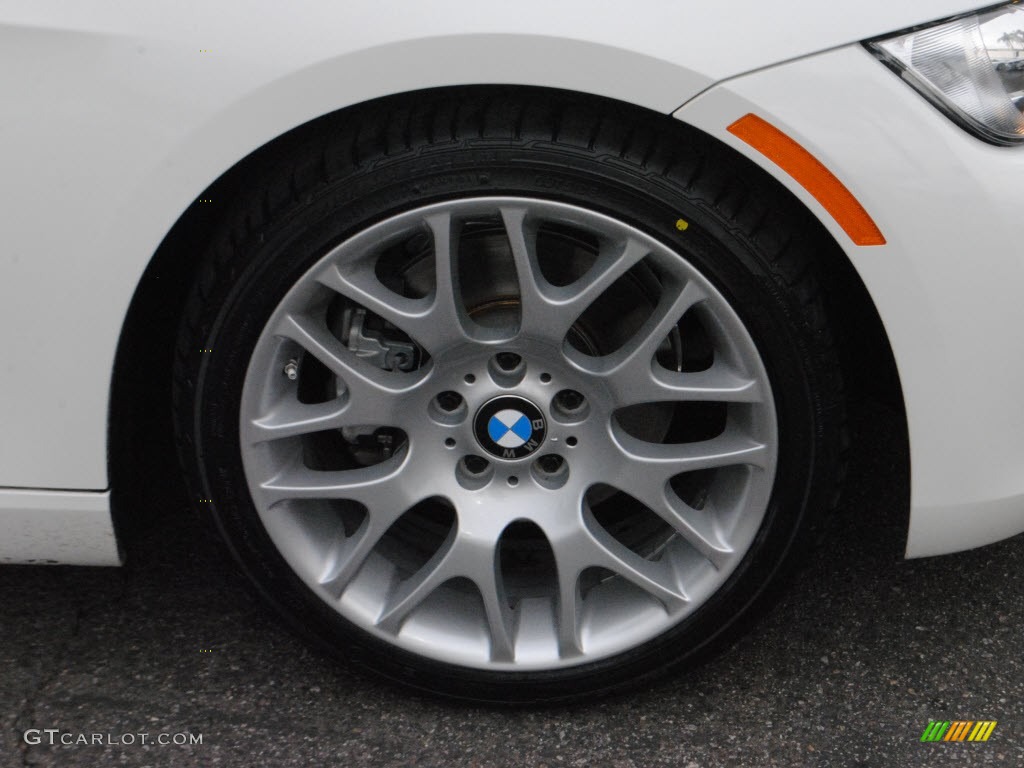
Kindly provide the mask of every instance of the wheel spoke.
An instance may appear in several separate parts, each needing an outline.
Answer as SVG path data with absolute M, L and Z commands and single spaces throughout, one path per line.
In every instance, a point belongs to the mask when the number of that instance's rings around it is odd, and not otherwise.
M 384 508 L 405 510 L 429 494 L 422 490 L 418 493 L 413 493 L 408 489 L 422 486 L 402 474 L 409 472 L 408 449 L 404 449 L 385 461 L 367 467 L 333 471 L 311 470 L 299 461 L 295 461 L 273 478 L 259 485 L 258 490 L 268 508 L 283 500 L 320 499 L 349 499 L 374 509 Z
M 623 578 L 654 597 L 670 613 L 680 609 L 689 599 L 677 582 L 674 570 L 668 561 L 649 561 L 635 554 L 605 531 L 587 508 L 573 523 L 562 522 L 547 526 L 546 530 L 555 558 L 558 577 L 558 591 L 556 608 L 559 658 L 570 658 L 584 653 L 580 631 L 582 611 L 582 599 L 579 582 L 580 574 L 588 568 L 597 567 L 606 569 Z
M 601 481 L 634 497 L 667 523 L 717 568 L 722 568 L 733 554 L 733 548 L 721 538 L 709 513 L 686 504 L 669 488 L 669 481 L 677 475 L 693 471 L 738 465 L 766 466 L 770 453 L 767 446 L 753 439 L 734 426 L 730 426 L 718 437 L 693 443 L 671 444 L 650 443 L 633 437 L 620 429 L 612 430 L 619 449 L 613 461 L 608 462 Z
M 520 294 L 520 334 L 530 336 L 542 336 L 550 331 L 550 325 L 559 315 L 557 307 L 547 294 L 551 287 L 542 274 L 537 260 L 536 243 L 536 229 L 528 219 L 526 209 L 518 206 L 512 207 L 507 206 L 500 209 L 516 270 Z
M 345 499 L 360 503 L 368 512 L 359 527 L 351 536 L 339 538 L 330 549 L 323 566 L 320 582 L 335 599 L 339 596 L 381 538 L 407 510 L 430 495 L 423 483 L 406 483 L 402 475 L 407 456 L 399 454 L 388 460 L 369 467 L 331 472 L 313 471 L 296 462 L 276 477 L 260 486 L 258 492 L 267 508 L 280 501 L 294 499 Z M 420 487 L 419 492 L 410 493 L 409 487 Z
M 661 518 L 677 533 L 718 569 L 723 568 L 734 553 L 733 549 L 724 541 L 708 511 L 695 508 L 687 504 L 670 489 L 667 480 L 662 480 L 658 477 L 648 480 L 643 468 L 630 467 L 631 471 L 624 471 L 612 486 L 628 493 Z M 663 475 L 658 472 L 654 475 Z
M 433 354 L 444 348 L 471 338 L 470 330 L 474 325 L 465 310 L 459 282 L 457 256 L 459 245 L 459 236 L 456 224 L 449 213 L 438 213 L 426 217 L 425 221 L 432 234 L 435 258 L 435 291 L 429 310 L 415 329 L 413 336 L 429 351 Z
M 412 337 L 411 331 L 419 329 L 419 325 L 429 314 L 430 304 L 427 300 L 407 298 L 391 291 L 378 280 L 371 266 L 364 263 L 353 265 L 332 265 L 317 277 L 318 282 L 379 316 Z
M 244 426 L 243 441 L 255 443 L 307 434 L 340 427 L 344 421 L 343 416 L 346 412 L 349 402 L 347 398 L 337 398 L 327 402 L 314 404 L 305 404 L 290 396 L 281 399 L 266 415 L 249 421 Z
M 429 216 L 424 220 L 432 234 L 435 256 L 436 286 L 433 298 L 413 299 L 395 293 L 382 284 L 375 274 L 372 262 L 366 260 L 331 265 L 316 277 L 318 282 L 364 307 L 403 331 L 432 354 L 469 338 L 468 328 L 471 323 L 460 301 L 457 272 L 458 233 L 450 214 L 442 213 Z
M 679 586 L 669 563 L 650 561 L 632 552 L 603 529 L 587 509 L 583 514 L 587 522 L 560 543 L 552 545 L 560 575 L 560 626 L 560 637 L 571 644 L 575 635 L 578 644 L 578 633 L 573 622 L 578 622 L 579 601 L 578 597 L 578 574 L 589 567 L 601 567 L 615 573 L 653 596 L 670 612 L 678 609 L 689 599 Z
M 380 629 L 397 635 L 408 615 L 443 583 L 459 575 L 453 569 L 456 559 L 457 548 L 455 544 L 458 536 L 456 528 L 453 528 L 442 545 L 415 574 L 398 584 L 388 599 L 376 622 Z
M 554 295 L 564 309 L 564 317 L 568 322 L 565 328 L 566 331 L 592 303 L 618 280 L 650 253 L 650 249 L 637 240 L 630 238 L 623 243 L 603 246 L 597 259 L 588 272 L 569 285 L 554 289 Z
M 579 582 L 582 571 L 593 564 L 591 539 L 582 526 L 581 509 L 577 509 L 575 515 L 564 514 L 542 526 L 553 553 L 556 566 L 558 589 L 555 601 L 559 658 L 572 658 L 583 654 L 581 631 L 582 596 Z
M 580 570 L 572 567 L 563 567 L 559 560 L 557 607 L 557 630 L 559 657 L 563 659 L 577 657 L 583 654 L 582 642 L 580 635 L 580 612 L 582 601 L 579 583 Z
M 569 360 L 588 374 L 606 378 L 618 374 L 625 368 L 636 367 L 648 370 L 658 348 L 686 312 L 698 303 L 707 299 L 707 294 L 692 280 L 673 287 L 667 286 L 653 311 L 630 340 L 613 353 L 597 358 L 591 358 L 573 349 L 565 351 Z
M 455 578 L 465 578 L 475 585 L 481 597 L 490 638 L 491 661 L 512 661 L 514 657 L 513 618 L 508 598 L 505 592 L 498 561 L 497 540 L 500 531 L 491 527 L 473 531 L 457 524 L 439 549 L 417 573 L 398 585 L 378 619 L 378 625 L 387 631 L 397 633 L 410 613 L 444 583 Z
M 724 362 L 717 362 L 709 369 L 697 372 L 680 372 L 663 370 L 653 364 L 648 366 L 639 365 L 617 367 L 602 377 L 619 406 L 663 402 L 688 402 L 761 403 L 765 396 L 763 388 L 756 379 L 738 374 Z
M 290 393 L 281 399 L 263 416 L 248 421 L 243 427 L 243 440 L 253 444 L 273 440 L 304 435 L 349 426 L 385 426 L 394 418 L 392 398 L 368 397 L 354 397 L 350 390 L 342 396 L 326 402 L 309 404 L 301 402 Z
M 561 342 L 571 327 L 596 298 L 650 252 L 638 240 L 628 239 L 625 243 L 602 248 L 595 263 L 587 273 L 568 286 L 554 286 L 543 277 L 537 259 L 536 230 L 523 207 L 509 206 L 500 209 L 508 237 L 519 281 L 521 309 L 520 333 L 525 336 L 548 339 Z
M 618 450 L 615 460 L 607 469 L 617 477 L 643 477 L 636 482 L 666 482 L 673 476 L 686 472 L 738 465 L 748 465 L 763 467 L 768 463 L 770 453 L 766 445 L 754 439 L 735 426 L 729 425 L 719 436 L 698 442 L 675 444 L 652 443 L 634 437 L 617 427 L 612 430 Z
M 500 572 L 496 549 L 492 548 L 490 552 L 483 551 L 478 553 L 478 562 L 465 564 L 474 574 L 468 577 L 473 580 L 480 592 L 484 607 L 491 640 L 491 659 L 495 661 L 512 661 L 514 657 L 513 616 Z
M 653 596 L 670 612 L 678 609 L 689 599 L 676 582 L 675 574 L 668 561 L 650 561 L 633 552 L 613 537 L 591 518 L 591 528 L 589 532 L 595 545 L 595 551 L 600 561 L 595 564 L 616 573 Z
M 366 559 L 392 525 L 404 514 L 404 510 L 398 509 L 387 510 L 373 509 L 367 515 L 354 533 L 338 542 L 332 547 L 319 583 L 336 599 L 340 597 L 347 586 L 362 566 Z

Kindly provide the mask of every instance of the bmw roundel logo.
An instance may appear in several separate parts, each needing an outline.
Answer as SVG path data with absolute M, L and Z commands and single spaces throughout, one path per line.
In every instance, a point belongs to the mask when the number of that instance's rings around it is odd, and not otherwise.
M 517 459 L 530 455 L 543 443 L 546 431 L 546 420 L 542 412 L 532 402 L 517 396 L 503 396 L 491 400 L 483 405 L 477 413 L 474 423 L 474 428 L 477 439 L 484 450 L 498 458 Z

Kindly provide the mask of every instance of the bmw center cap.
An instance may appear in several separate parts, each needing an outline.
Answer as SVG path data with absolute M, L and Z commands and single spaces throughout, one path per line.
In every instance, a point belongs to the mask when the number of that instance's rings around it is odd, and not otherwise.
M 517 396 L 502 396 L 489 401 L 482 406 L 475 417 L 474 429 L 477 440 L 485 451 L 499 458 L 512 460 L 522 458 L 531 454 L 543 443 L 546 431 L 546 420 L 542 412 L 532 402 Z

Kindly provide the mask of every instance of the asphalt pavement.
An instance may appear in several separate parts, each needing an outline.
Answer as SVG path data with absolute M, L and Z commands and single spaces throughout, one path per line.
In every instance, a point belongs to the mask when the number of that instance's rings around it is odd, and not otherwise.
M 506 710 L 447 704 L 353 673 L 296 639 L 255 601 L 196 521 L 173 481 L 174 464 L 149 465 L 141 473 L 127 542 L 128 564 L 122 569 L 0 566 L 0 765 L 9 766 L 528 766 L 532 768 L 582 766 L 713 768 L 719 766 L 865 766 L 1024 765 L 1024 538 L 941 558 L 901 561 L 904 519 L 900 496 L 900 439 L 883 426 L 884 406 L 870 405 L 857 409 L 851 481 L 835 529 L 773 610 L 735 645 L 706 665 L 648 690 L 573 707 Z M 986 743 L 922 743 L 919 737 L 932 720 L 995 720 L 999 723 Z

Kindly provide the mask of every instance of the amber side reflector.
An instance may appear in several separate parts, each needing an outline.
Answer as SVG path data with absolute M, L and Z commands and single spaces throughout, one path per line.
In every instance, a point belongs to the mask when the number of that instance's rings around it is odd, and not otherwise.
M 819 161 L 801 145 L 777 128 L 754 114 L 747 114 L 729 126 L 727 130 L 755 149 L 780 167 L 809 192 L 830 214 L 857 246 L 885 245 L 886 240 L 873 220 L 851 192 Z

